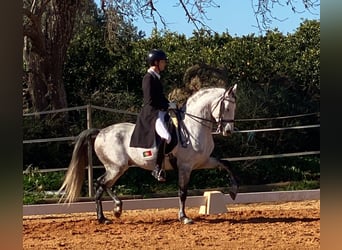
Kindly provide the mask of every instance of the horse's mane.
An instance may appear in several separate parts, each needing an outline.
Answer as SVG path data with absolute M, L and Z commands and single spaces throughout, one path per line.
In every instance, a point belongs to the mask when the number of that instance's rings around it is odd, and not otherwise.
M 206 88 L 202 88 L 197 91 L 190 96 L 185 103 L 184 105 L 185 107 L 186 103 L 195 102 L 202 97 L 210 92 L 212 92 L 214 90 L 219 90 L 224 88 L 214 87 L 204 87 Z

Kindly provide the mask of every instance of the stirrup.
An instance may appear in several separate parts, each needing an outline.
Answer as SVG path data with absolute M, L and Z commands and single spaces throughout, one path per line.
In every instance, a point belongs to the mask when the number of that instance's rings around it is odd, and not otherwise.
M 167 180 L 163 177 L 165 176 L 165 171 L 163 169 L 157 170 L 159 169 L 154 169 L 151 174 L 153 174 L 151 175 L 155 178 L 160 182 L 164 182 Z

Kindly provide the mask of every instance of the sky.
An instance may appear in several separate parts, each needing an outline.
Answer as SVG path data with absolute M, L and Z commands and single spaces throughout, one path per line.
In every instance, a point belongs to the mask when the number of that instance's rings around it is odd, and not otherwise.
M 232 36 L 240 36 L 252 34 L 259 35 L 261 34 L 257 26 L 257 22 L 252 7 L 252 0 L 214 0 L 216 4 L 220 5 L 220 8 L 211 7 L 205 11 L 208 19 L 204 21 L 213 31 L 220 33 L 227 32 Z M 181 6 L 176 7 L 177 0 L 155 0 L 154 4 L 167 23 L 167 29 L 171 31 L 191 37 L 195 27 L 192 23 L 188 23 L 184 11 Z M 293 33 L 299 26 L 303 20 L 320 20 L 320 8 L 318 7 L 312 14 L 307 11 L 304 13 L 293 13 L 290 7 L 285 6 L 274 8 L 272 14 L 283 21 L 273 20 L 270 29 L 276 28 L 284 34 Z M 154 27 L 155 27 L 153 23 L 148 23 L 141 18 L 140 18 L 133 23 L 139 30 L 144 31 L 147 37 L 149 37 Z M 302 0 L 293 0 L 297 3 L 296 8 L 300 11 L 304 10 Z M 157 18 L 158 24 L 158 29 L 164 29 L 162 24 Z M 98 0 L 94 2 L 100 2 Z
M 254 33 L 254 34 L 259 35 L 260 33 L 257 24 L 256 18 L 253 11 L 251 0 L 215 0 L 216 3 L 220 5 L 220 8 L 216 8 L 212 7 L 206 10 L 207 11 L 206 15 L 209 20 L 205 20 L 206 24 L 216 32 L 220 33 L 228 31 L 229 34 L 233 36 L 241 36 Z M 180 34 L 184 34 L 188 37 L 191 36 L 195 27 L 192 23 L 188 23 L 183 10 L 180 6 L 176 7 L 176 0 L 160 0 L 155 2 L 155 6 L 164 17 L 165 17 L 169 30 Z M 314 15 L 308 12 L 295 14 L 287 5 L 283 7 L 275 8 L 273 14 L 282 21 L 274 20 L 272 22 L 271 29 L 278 28 L 278 30 L 284 34 L 293 33 L 299 26 L 302 21 L 306 19 L 311 20 L 320 20 L 320 11 L 319 7 L 314 11 Z M 141 19 L 133 23 L 140 30 L 144 31 L 148 37 L 155 26 L 151 23 L 147 23 Z M 298 3 L 296 7 L 297 7 L 299 11 L 305 10 L 302 4 L 302 0 L 294 0 Z M 158 28 L 163 28 L 163 24 L 158 24 Z

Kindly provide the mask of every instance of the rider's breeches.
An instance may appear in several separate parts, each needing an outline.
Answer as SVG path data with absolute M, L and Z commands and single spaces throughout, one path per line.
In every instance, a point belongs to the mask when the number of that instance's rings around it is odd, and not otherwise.
M 171 140 L 171 136 L 167 129 L 165 122 L 165 119 L 166 111 L 159 111 L 158 116 L 157 120 L 156 118 L 155 128 L 157 133 L 161 138 L 165 139 L 168 144 L 169 144 Z

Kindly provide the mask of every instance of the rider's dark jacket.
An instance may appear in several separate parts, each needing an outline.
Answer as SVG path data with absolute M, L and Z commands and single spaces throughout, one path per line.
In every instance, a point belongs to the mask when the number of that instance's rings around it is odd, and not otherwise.
M 131 138 L 130 145 L 131 147 L 152 148 L 153 144 L 156 137 L 155 126 L 156 118 L 157 120 L 159 110 L 166 111 L 168 107 L 169 100 L 165 97 L 162 84 L 159 78 L 153 72 L 149 71 L 144 77 L 142 81 L 143 99 L 143 106 L 137 118 L 136 125 Z

